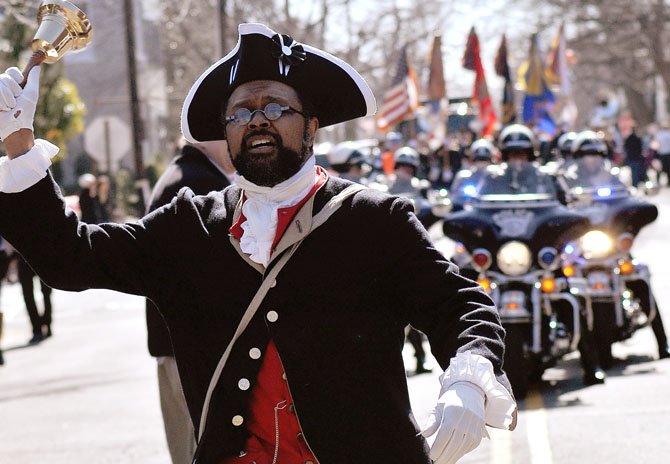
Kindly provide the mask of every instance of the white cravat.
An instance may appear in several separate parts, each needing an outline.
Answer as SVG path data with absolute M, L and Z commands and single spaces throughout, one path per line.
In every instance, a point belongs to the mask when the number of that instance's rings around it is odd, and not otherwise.
M 241 210 L 247 220 L 241 225 L 243 232 L 240 242 L 241 250 L 250 255 L 250 259 L 266 267 L 270 260 L 272 243 L 274 242 L 278 221 L 278 209 L 293 206 L 301 201 L 313 187 L 316 180 L 315 161 L 314 157 L 310 156 L 300 170 L 290 178 L 272 187 L 261 187 L 236 174 L 234 180 L 235 184 L 242 188 L 246 198 Z

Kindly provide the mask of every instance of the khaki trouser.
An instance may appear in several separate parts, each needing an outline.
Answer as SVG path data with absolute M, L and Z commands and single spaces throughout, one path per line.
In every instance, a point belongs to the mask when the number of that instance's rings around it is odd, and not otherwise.
M 173 464 L 191 464 L 196 447 L 193 425 L 187 408 L 174 357 L 158 357 L 157 362 L 157 368 L 160 400 L 167 442 Z

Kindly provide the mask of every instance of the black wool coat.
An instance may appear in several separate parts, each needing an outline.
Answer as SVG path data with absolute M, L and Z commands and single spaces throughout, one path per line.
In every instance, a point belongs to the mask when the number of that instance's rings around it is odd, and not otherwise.
M 227 177 L 210 161 L 204 153 L 194 146 L 185 145 L 180 154 L 173 159 L 159 179 L 153 190 L 148 212 L 151 212 L 169 203 L 177 194 L 181 188 L 188 187 L 197 195 L 204 195 L 212 191 L 222 190 L 230 184 Z M 167 327 L 159 311 L 151 301 L 147 301 L 146 311 L 148 348 L 151 355 L 155 357 L 164 356 L 173 356 L 173 351 Z
M 459 275 L 457 268 L 435 249 L 408 201 L 367 189 L 354 195 L 324 224 L 308 236 L 282 270 L 252 321 L 235 345 L 212 399 L 204 433 L 196 451 L 195 463 L 219 464 L 224 457 L 238 454 L 245 444 L 249 390 L 240 390 L 239 379 L 249 379 L 252 387 L 262 360 L 249 357 L 251 347 L 264 350 L 271 337 L 278 348 L 304 437 L 321 464 L 364 463 L 430 464 L 427 443 L 420 435 L 411 411 L 402 356 L 405 326 L 410 323 L 428 336 L 433 354 L 444 369 L 457 351 L 470 350 L 491 360 L 499 380 L 511 391 L 502 369 L 504 331 L 493 303 L 476 283 Z M 188 384 L 187 404 L 197 428 L 209 380 L 241 317 L 263 278 L 238 252 L 228 232 L 241 191 L 236 186 L 201 197 L 184 188 L 172 202 L 135 223 L 92 225 L 81 224 L 73 213 L 67 210 L 50 175 L 22 193 L 0 194 L 0 232 L 22 253 L 48 285 L 65 290 L 104 288 L 147 296 L 160 308 L 169 328 L 183 384 Z M 285 236 L 306 235 L 312 214 L 351 183 L 331 177 L 294 219 Z M 267 319 L 271 311 L 279 317 Z

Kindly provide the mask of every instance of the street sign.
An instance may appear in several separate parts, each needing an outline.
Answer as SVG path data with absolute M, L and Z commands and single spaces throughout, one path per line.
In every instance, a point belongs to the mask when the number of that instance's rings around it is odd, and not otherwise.
M 100 164 L 101 168 L 107 172 L 111 172 L 115 164 L 130 152 L 131 146 L 131 133 L 128 124 L 116 116 L 101 116 L 94 119 L 91 123 L 87 125 L 84 136 L 84 144 L 86 152 Z

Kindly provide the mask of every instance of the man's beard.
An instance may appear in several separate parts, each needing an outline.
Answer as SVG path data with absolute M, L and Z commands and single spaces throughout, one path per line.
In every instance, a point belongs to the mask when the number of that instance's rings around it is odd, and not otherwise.
M 244 137 L 239 154 L 231 161 L 239 174 L 249 181 L 259 186 L 272 187 L 288 179 L 298 172 L 307 158 L 312 154 L 307 142 L 303 142 L 301 154 L 284 146 L 281 136 L 265 130 L 260 130 L 248 134 Z M 275 155 L 261 154 L 251 154 L 247 148 L 247 141 L 250 137 L 259 135 L 269 136 L 274 139 L 277 152 Z

